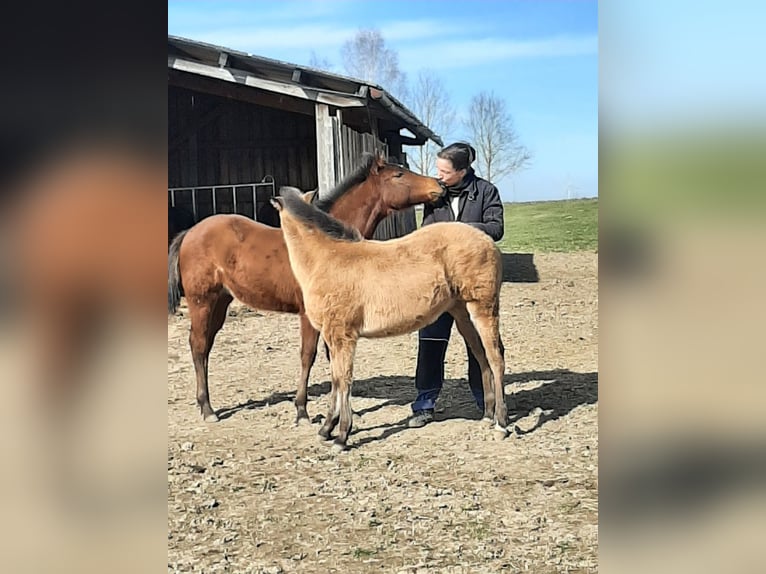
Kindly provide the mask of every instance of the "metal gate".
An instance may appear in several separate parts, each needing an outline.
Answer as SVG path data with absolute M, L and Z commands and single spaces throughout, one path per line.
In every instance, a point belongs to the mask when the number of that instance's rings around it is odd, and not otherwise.
M 170 206 L 186 209 L 193 214 L 195 222 L 212 215 L 223 213 L 235 213 L 258 220 L 259 205 L 268 204 L 271 198 L 275 197 L 275 184 L 273 176 L 266 175 L 261 182 L 237 184 L 168 188 Z

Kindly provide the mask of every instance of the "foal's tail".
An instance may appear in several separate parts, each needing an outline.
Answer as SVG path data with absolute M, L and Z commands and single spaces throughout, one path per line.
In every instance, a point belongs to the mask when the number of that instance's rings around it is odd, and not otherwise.
M 181 244 L 189 229 L 187 229 L 175 236 L 170 245 L 168 256 L 168 310 L 169 314 L 174 314 L 177 310 L 180 304 L 180 300 L 183 293 L 179 265 L 179 253 Z

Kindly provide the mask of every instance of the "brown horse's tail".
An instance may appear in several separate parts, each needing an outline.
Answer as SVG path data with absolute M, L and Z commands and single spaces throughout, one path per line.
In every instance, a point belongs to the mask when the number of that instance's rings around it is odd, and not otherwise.
M 179 266 L 179 257 L 180 247 L 184 238 L 188 231 L 187 229 L 176 235 L 170 245 L 168 255 L 168 310 L 169 314 L 174 314 L 178 309 L 183 291 Z

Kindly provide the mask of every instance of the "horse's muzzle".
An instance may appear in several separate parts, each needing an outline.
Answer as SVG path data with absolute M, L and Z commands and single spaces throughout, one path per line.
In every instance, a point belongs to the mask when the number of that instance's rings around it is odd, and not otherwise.
M 446 184 L 440 180 L 437 180 L 438 184 L 440 188 L 440 193 L 437 194 L 432 197 L 432 201 L 434 201 L 434 202 L 443 197 L 447 194 L 448 189 Z

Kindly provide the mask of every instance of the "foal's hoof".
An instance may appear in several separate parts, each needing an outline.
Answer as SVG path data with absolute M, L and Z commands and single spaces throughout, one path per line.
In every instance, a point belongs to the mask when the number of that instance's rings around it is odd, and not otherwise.
M 219 418 L 214 412 L 210 414 L 204 416 L 204 421 L 208 423 L 212 423 L 219 422 Z
M 305 426 L 311 424 L 309 419 L 307 415 L 305 416 L 298 416 L 295 421 L 294 424 L 295 427 Z
M 344 452 L 348 450 L 348 446 L 344 443 L 341 442 L 337 440 L 336 439 L 333 443 L 331 449 L 332 447 L 333 452 L 339 453 Z
M 491 427 L 495 424 L 494 419 L 486 416 L 484 416 L 481 421 L 482 424 Z
M 503 440 L 510 434 L 507 428 L 500 425 L 496 423 L 493 429 L 493 437 L 498 440 Z
M 320 429 L 318 433 L 318 437 L 320 441 L 325 442 L 331 440 L 332 438 L 331 434 L 328 432 L 324 431 L 324 429 Z

